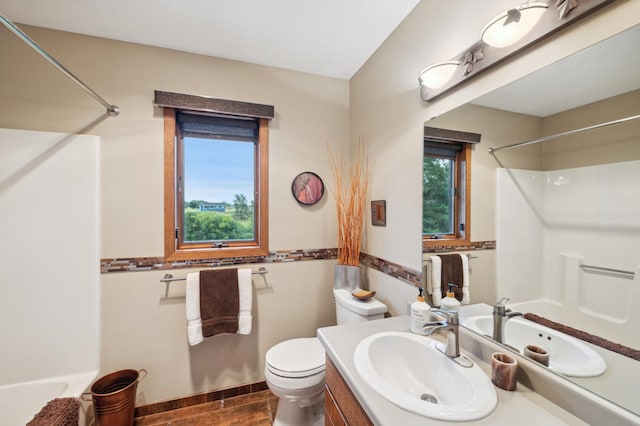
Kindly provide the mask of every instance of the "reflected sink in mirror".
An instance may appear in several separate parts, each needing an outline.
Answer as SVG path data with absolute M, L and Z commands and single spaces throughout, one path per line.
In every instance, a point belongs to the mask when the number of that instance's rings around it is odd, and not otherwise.
M 356 348 L 354 355 L 355 366 L 361 378 L 379 394 L 398 406 L 414 413 L 435 419 L 455 421 L 477 420 L 491 413 L 497 404 L 497 394 L 488 376 L 475 363 L 470 369 L 459 365 L 436 348 L 437 341 L 429 337 L 403 332 L 381 332 L 363 339 Z
M 607 367 L 603 358 L 595 351 L 579 340 L 523 318 L 513 318 L 505 323 L 503 344 L 509 346 L 523 354 L 526 345 L 535 345 L 544 349 L 549 353 L 549 369 L 565 375 L 575 377 L 593 377 L 601 375 L 605 372 Z M 493 317 L 488 315 L 475 315 L 460 321 L 462 325 L 479 334 L 491 337 L 493 329 Z

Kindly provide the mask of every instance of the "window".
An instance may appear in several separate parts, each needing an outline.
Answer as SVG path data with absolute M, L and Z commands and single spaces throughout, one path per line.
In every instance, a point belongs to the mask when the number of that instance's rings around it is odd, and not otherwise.
M 164 107 L 165 159 L 165 260 L 189 260 L 244 256 L 260 256 L 268 254 L 268 118 L 273 117 L 273 107 L 163 92 L 156 92 L 155 104 Z
M 425 127 L 423 166 L 423 213 L 422 218 L 423 248 L 434 246 L 470 244 L 470 181 L 472 144 L 480 142 L 480 135 L 471 133 Z

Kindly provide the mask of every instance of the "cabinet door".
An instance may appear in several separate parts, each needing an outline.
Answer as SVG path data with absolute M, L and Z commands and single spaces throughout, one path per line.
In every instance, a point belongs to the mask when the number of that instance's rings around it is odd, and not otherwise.
M 372 423 L 331 360 L 327 356 L 326 361 L 325 379 L 326 383 L 325 388 L 325 426 L 333 425 L 356 426 L 372 426 Z
M 346 426 L 348 425 L 344 417 L 337 404 L 329 386 L 325 384 L 324 408 L 325 418 L 325 426 Z

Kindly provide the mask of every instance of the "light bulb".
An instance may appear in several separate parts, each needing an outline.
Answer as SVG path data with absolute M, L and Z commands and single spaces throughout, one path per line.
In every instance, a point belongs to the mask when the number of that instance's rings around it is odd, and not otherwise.
M 444 86 L 453 76 L 459 64 L 457 61 L 446 61 L 448 62 L 443 62 L 432 65 L 420 72 L 418 79 L 421 85 L 434 89 Z
M 525 3 L 516 8 L 510 9 L 493 18 L 483 29 L 481 35 L 483 41 L 487 44 L 494 47 L 501 48 L 511 45 L 522 39 L 525 35 L 529 33 L 541 18 L 548 7 L 546 3 Z

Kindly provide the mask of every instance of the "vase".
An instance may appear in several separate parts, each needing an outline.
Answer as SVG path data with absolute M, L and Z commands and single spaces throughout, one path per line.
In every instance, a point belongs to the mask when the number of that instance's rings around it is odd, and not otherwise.
M 360 288 L 360 266 L 351 266 L 338 264 L 334 266 L 334 276 L 333 289 L 344 289 L 348 290 L 352 292 Z

